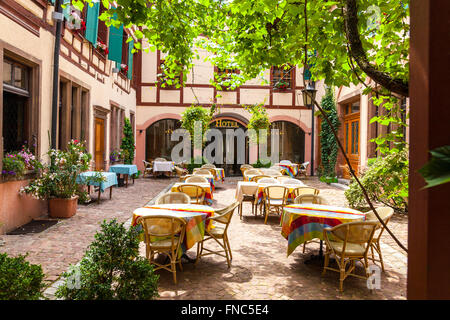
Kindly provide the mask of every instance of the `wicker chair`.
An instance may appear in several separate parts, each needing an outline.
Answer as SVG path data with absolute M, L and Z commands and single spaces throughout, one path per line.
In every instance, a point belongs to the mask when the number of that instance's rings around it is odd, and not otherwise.
M 275 213 L 281 215 L 287 199 L 289 189 L 285 187 L 280 185 L 281 186 L 268 186 L 263 189 L 265 209 L 265 224 L 267 224 L 267 218 L 270 213 Z
M 165 194 L 156 199 L 155 203 L 156 205 L 163 204 L 178 204 L 176 203 L 183 204 L 190 204 L 190 198 L 187 194 L 179 192 L 169 192 Z
M 179 177 L 179 181 L 181 182 L 185 182 L 186 179 L 193 176 L 193 174 L 185 174 L 187 175 L 182 175 L 184 176 Z
M 217 167 L 213 164 L 205 164 L 200 167 L 202 168 L 211 169 L 211 168 L 213 169 Z
M 281 182 L 288 179 L 291 179 L 290 176 L 283 175 L 281 176 L 277 176 L 273 177 L 278 180 L 277 181 Z
M 205 231 L 207 236 L 198 244 L 197 251 L 197 259 L 195 263 L 197 263 L 200 258 L 207 255 L 216 254 L 226 258 L 229 269 L 231 266 L 232 254 L 227 232 L 234 211 L 239 204 L 239 202 L 235 202 L 223 209 L 215 210 L 215 215 L 207 219 L 215 223 L 213 228 L 209 231 Z M 220 245 L 224 252 L 220 251 L 215 251 L 204 247 L 204 243 L 209 240 L 213 240 Z M 207 253 L 203 253 L 204 250 Z
M 374 211 L 368 211 L 366 214 L 366 221 L 372 221 L 377 222 L 376 232 L 375 233 L 371 243 L 371 258 L 368 258 L 375 262 L 380 262 L 383 272 L 385 271 L 384 266 L 381 249 L 380 242 L 381 236 L 385 229 L 373 212 Z M 383 221 L 386 226 L 394 214 L 394 209 L 387 207 L 376 208 L 377 213 Z M 376 251 L 378 255 L 378 259 L 375 258 L 374 251 Z
M 185 181 L 187 183 L 208 183 L 208 179 L 203 176 L 197 175 L 192 175 L 194 176 L 187 177 Z
M 309 165 L 309 162 L 305 162 L 303 163 L 298 165 L 298 169 L 297 176 L 305 176 L 303 177 L 307 178 L 307 169 Z
M 319 204 L 326 205 L 328 204 L 326 200 L 322 197 L 317 195 L 311 194 L 301 194 L 294 199 L 294 203 L 297 204 Z
M 256 175 L 261 174 L 261 171 L 260 170 L 251 168 L 252 169 L 248 169 L 245 171 L 245 175 Z
M 208 170 L 210 169 L 201 169 L 194 171 L 193 174 L 196 175 L 209 175 L 212 173 Z
M 259 182 L 261 179 L 266 178 L 272 178 L 271 176 L 265 175 L 256 175 L 258 176 L 254 176 L 252 179 L 252 182 Z
M 143 175 L 144 179 L 146 174 L 150 174 L 150 176 L 153 172 L 153 163 L 151 162 L 147 162 L 149 161 L 142 160 L 144 165 Z
M 318 195 L 320 191 L 321 190 L 311 187 L 298 187 L 293 190 L 293 193 L 295 198 L 299 196 L 300 195 L 305 194 L 309 194 Z
M 266 177 L 264 178 L 259 178 L 257 182 L 260 183 L 264 183 L 271 184 L 269 183 L 276 184 L 280 184 L 278 183 L 280 182 L 275 179 L 271 177 Z
M 300 180 L 296 179 L 288 178 L 289 179 L 284 179 L 280 182 L 283 184 L 296 184 L 303 185 L 303 184 Z
M 160 157 L 158 158 L 157 158 L 153 161 L 168 161 L 164 158 Z
M 367 280 L 370 276 L 368 269 L 368 253 L 373 237 L 377 223 L 372 221 L 367 222 L 354 222 L 341 224 L 332 228 L 324 228 L 323 235 L 326 245 L 325 257 L 323 275 L 329 270 L 335 271 L 340 273 L 340 284 L 339 288 L 342 293 L 343 289 L 343 282 L 349 275 Z M 358 275 L 354 273 L 356 260 L 362 262 L 365 268 L 365 276 Z M 339 269 L 329 267 L 329 259 L 331 254 L 335 255 Z M 329 233 L 333 237 L 329 238 Z
M 253 169 L 254 168 L 250 165 L 248 164 L 244 164 L 242 165 L 241 165 L 240 169 L 243 176 L 244 176 L 245 171 L 249 169 Z
M 278 171 L 280 172 L 284 170 L 285 169 L 277 165 L 275 165 L 269 168 L 269 169 Z
M 207 168 L 207 171 L 208 169 L 210 173 L 213 177 L 215 181 L 216 180 L 216 176 L 217 174 L 215 168 Z
M 174 168 L 178 177 L 180 178 L 188 174 L 188 170 L 182 168 L 178 166 L 175 166 Z
M 153 215 L 151 216 L 139 217 L 136 222 L 142 224 L 144 230 L 146 249 L 146 256 L 149 261 L 156 266 L 153 270 L 164 269 L 173 273 L 173 279 L 175 284 L 177 283 L 176 274 L 176 264 L 178 263 L 181 270 L 182 270 L 181 260 L 178 253 L 181 248 L 181 244 L 185 235 L 186 225 L 185 220 L 177 217 L 161 215 Z M 167 255 L 171 259 L 169 263 L 160 264 L 154 261 L 154 255 L 157 253 L 161 253 Z
M 203 205 L 205 200 L 205 192 L 203 188 L 197 185 L 193 184 L 184 184 L 177 187 L 178 192 L 186 193 L 190 198 L 191 203 L 196 204 Z
M 280 171 L 271 169 L 268 169 L 263 171 L 262 170 L 263 174 L 271 176 L 282 176 L 282 173 Z

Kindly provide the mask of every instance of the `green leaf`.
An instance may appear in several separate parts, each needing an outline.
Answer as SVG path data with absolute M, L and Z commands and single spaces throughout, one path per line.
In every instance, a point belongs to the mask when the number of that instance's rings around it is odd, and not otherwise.
M 424 178 L 427 184 L 424 188 L 428 188 L 450 182 L 450 146 L 443 146 L 430 151 L 432 157 L 430 161 L 418 171 Z

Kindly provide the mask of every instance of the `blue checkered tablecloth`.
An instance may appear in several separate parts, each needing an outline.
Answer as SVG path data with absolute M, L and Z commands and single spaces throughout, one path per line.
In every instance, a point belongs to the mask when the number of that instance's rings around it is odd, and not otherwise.
M 101 192 L 104 192 L 104 190 L 114 185 L 118 185 L 118 182 L 116 173 L 112 172 L 104 172 L 89 171 L 81 173 L 77 177 L 76 182 L 79 184 L 92 185 L 101 187 L 100 188 Z M 99 182 L 87 181 L 87 177 L 89 177 L 93 176 L 99 173 L 107 180 L 100 183 Z
M 132 174 L 137 174 L 138 170 L 136 165 L 129 165 L 123 164 L 120 164 L 116 165 L 110 166 L 109 171 L 118 174 L 126 174 L 130 176 L 134 175 Z

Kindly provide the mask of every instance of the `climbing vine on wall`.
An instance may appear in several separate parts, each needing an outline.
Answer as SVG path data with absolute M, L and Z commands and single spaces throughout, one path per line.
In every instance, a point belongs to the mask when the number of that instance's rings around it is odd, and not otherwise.
M 333 134 L 332 129 L 326 121 L 322 121 L 321 126 L 320 136 L 321 148 L 321 158 L 323 169 L 322 175 L 327 178 L 332 177 L 333 179 L 336 175 L 335 172 L 335 168 L 337 159 L 338 151 L 338 145 L 336 140 Z M 331 87 L 327 87 L 325 94 L 322 99 L 321 104 L 322 108 L 326 113 L 336 131 L 339 129 L 340 123 L 337 112 L 333 92 Z M 323 116 L 320 113 L 319 116 Z

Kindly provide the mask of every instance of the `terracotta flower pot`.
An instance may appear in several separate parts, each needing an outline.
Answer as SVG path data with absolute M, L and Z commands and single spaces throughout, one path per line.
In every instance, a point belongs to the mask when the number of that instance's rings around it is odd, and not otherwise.
M 75 196 L 75 197 L 68 199 L 53 198 L 49 199 L 49 213 L 50 217 L 57 218 L 69 218 L 75 215 L 77 208 L 77 204 L 78 196 Z

